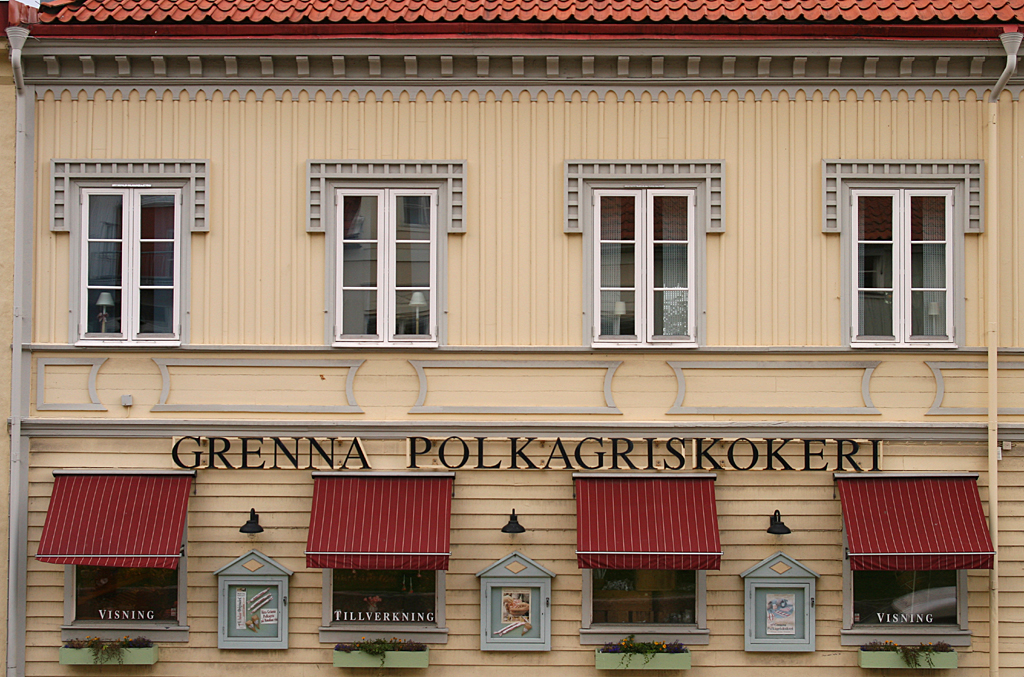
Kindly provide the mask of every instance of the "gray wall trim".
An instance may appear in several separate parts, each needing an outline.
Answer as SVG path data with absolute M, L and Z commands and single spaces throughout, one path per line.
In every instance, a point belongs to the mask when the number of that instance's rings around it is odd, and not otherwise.
M 671 414 L 773 414 L 777 415 L 794 414 L 882 414 L 873 404 L 870 394 L 870 381 L 874 371 L 881 362 L 853 361 L 834 362 L 806 361 L 707 361 L 667 362 L 677 375 L 678 393 L 674 404 L 666 413 Z M 864 403 L 864 407 L 684 407 L 683 403 L 686 393 L 685 370 L 689 369 L 777 369 L 800 370 L 825 369 L 862 369 L 861 394 Z
M 36 409 L 40 411 L 54 410 L 75 411 L 108 411 L 107 407 L 103 406 L 98 397 L 96 386 L 97 375 L 100 368 L 108 358 L 104 357 L 96 358 L 57 358 L 40 358 L 36 360 L 37 377 L 36 392 Z M 46 367 L 50 365 L 85 366 L 92 366 L 88 378 L 89 403 L 45 403 Z
M 983 422 L 945 421 L 941 422 L 825 421 L 715 421 L 646 422 L 569 420 L 565 421 L 468 421 L 464 419 L 408 421 L 256 420 L 204 419 L 99 419 L 64 418 L 25 420 L 22 424 L 25 437 L 102 438 L 172 438 L 184 435 L 219 436 L 308 436 L 400 440 L 410 436 L 445 437 L 455 435 L 465 437 L 483 436 L 487 437 L 532 436 L 545 439 L 582 437 L 594 435 L 625 437 L 686 437 L 830 439 L 876 439 L 889 441 L 958 442 L 984 443 L 987 439 L 987 425 Z M 1001 423 L 999 439 L 1024 443 L 1024 423 Z M 984 455 L 986 450 L 979 446 L 976 453 Z
M 410 409 L 410 413 L 505 413 L 510 414 L 527 413 L 550 414 L 621 414 L 615 403 L 611 388 L 611 384 L 616 370 L 623 363 L 619 361 L 540 361 L 536 360 L 516 361 L 483 360 L 475 361 L 451 360 L 408 360 L 415 370 L 419 380 L 419 394 L 415 405 Z M 427 368 L 449 368 L 508 369 L 512 368 L 535 369 L 605 369 L 604 388 L 605 407 L 563 407 L 541 406 L 536 407 L 520 406 L 425 406 L 428 390 L 428 380 L 426 374 Z
M 162 388 L 159 402 L 151 408 L 152 412 L 241 412 L 264 413 L 280 412 L 315 413 L 363 413 L 354 396 L 354 381 L 356 373 L 365 360 L 312 360 L 290 359 L 275 360 L 253 359 L 178 359 L 152 358 L 160 371 L 162 379 Z M 174 366 L 229 367 L 307 367 L 348 368 L 346 380 L 346 399 L 348 404 L 344 406 L 286 405 L 207 405 L 167 404 L 171 386 L 171 377 L 168 367 Z
M 936 384 L 936 395 L 931 407 L 925 415 L 985 416 L 989 411 L 984 407 L 942 407 L 945 394 L 945 386 L 943 374 L 943 370 L 969 370 L 986 371 L 987 365 L 982 362 L 938 362 L 926 361 L 925 363 L 932 371 Z M 998 370 L 1024 370 L 1024 362 L 998 362 Z M 1001 407 L 997 410 L 999 415 L 1024 415 L 1024 407 Z

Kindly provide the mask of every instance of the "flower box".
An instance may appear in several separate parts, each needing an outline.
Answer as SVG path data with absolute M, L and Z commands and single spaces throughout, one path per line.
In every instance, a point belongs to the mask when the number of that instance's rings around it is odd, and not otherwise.
M 429 649 L 419 651 L 386 651 L 383 656 L 383 664 L 379 655 L 375 655 L 360 651 L 353 651 L 349 652 L 334 650 L 333 667 L 359 668 L 426 668 L 429 664 Z
M 114 658 L 98 663 L 94 659 L 93 651 L 88 648 L 73 648 L 61 647 L 59 651 L 59 663 L 63 665 L 94 665 L 98 664 L 105 665 L 153 665 L 159 661 L 159 646 L 155 645 L 151 647 L 139 648 L 124 648 L 121 659 Z
M 958 667 L 958 655 L 955 651 L 939 652 L 933 652 L 920 658 L 918 666 L 912 668 L 905 663 L 898 651 L 867 651 L 859 649 L 858 663 L 860 667 L 874 669 L 916 669 L 929 670 L 954 669 Z M 931 660 L 929 663 L 928 656 Z
M 619 653 L 603 652 L 598 648 L 595 652 L 595 667 L 599 670 L 685 670 L 691 668 L 691 653 L 687 651 L 678 653 L 656 653 L 652 654 L 632 653 Z

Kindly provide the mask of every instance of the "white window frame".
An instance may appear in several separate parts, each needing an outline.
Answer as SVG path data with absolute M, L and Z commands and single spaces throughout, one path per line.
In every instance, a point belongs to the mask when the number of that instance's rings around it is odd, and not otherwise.
M 695 317 L 697 312 L 696 294 L 698 225 L 696 219 L 696 190 L 648 187 L 620 189 L 602 187 L 593 189 L 593 220 L 592 255 L 594 273 L 592 282 L 593 306 L 592 342 L 594 347 L 652 347 L 688 348 L 697 346 Z M 636 315 L 635 319 L 636 335 L 631 339 L 601 334 L 601 219 L 600 200 L 604 197 L 633 197 L 636 202 L 635 276 L 634 285 Z M 664 196 L 687 197 L 687 333 L 685 337 L 660 337 L 654 335 L 654 261 L 653 212 L 654 198 Z
M 956 324 L 954 320 L 957 311 L 954 291 L 958 286 L 954 268 L 954 256 L 962 256 L 962 249 L 958 247 L 954 215 L 955 193 L 953 189 L 937 189 L 910 187 L 879 188 L 855 188 L 850 190 L 851 228 L 850 237 L 852 245 L 849 249 L 851 280 L 851 346 L 871 348 L 895 347 L 947 348 L 956 347 Z M 911 277 L 910 206 L 912 197 L 939 196 L 946 198 L 945 306 L 946 314 L 945 338 L 911 335 Z M 890 197 L 893 201 L 893 314 L 892 321 L 894 338 L 859 335 L 859 249 L 858 214 L 860 197 Z
M 448 637 L 445 612 L 446 585 L 446 573 L 443 569 L 436 571 L 435 593 L 435 622 L 431 624 L 397 623 L 347 623 L 333 621 L 333 569 L 323 569 L 322 625 L 319 629 L 320 643 L 352 642 L 375 637 L 396 638 L 404 640 L 432 644 L 446 644 Z
M 707 570 L 696 570 L 696 622 L 692 624 L 653 624 L 647 623 L 625 624 L 593 624 L 593 569 L 582 569 L 582 608 L 581 627 L 579 635 L 581 645 L 602 645 L 609 642 L 616 642 L 628 635 L 634 635 L 638 641 L 663 641 L 670 642 L 678 640 L 686 645 L 707 645 L 710 641 L 710 633 L 707 626 Z
M 439 342 L 439 317 L 442 311 L 438 306 L 439 234 L 438 230 L 439 191 L 435 188 L 397 186 L 365 189 L 341 187 L 335 188 L 336 227 L 334 253 L 335 286 L 334 341 L 334 346 L 397 347 L 436 347 Z M 343 311 L 343 282 L 344 250 L 340 226 L 343 222 L 344 198 L 348 196 L 377 196 L 378 220 L 377 309 L 378 335 L 347 335 L 342 333 Z M 394 301 L 396 286 L 396 253 L 397 197 L 428 196 L 430 200 L 430 250 L 429 298 L 430 318 L 427 324 L 427 332 L 421 335 L 394 335 L 396 313 Z
M 144 186 L 83 187 L 80 191 L 79 267 L 77 285 L 77 346 L 135 345 L 162 346 L 180 346 L 182 333 L 181 325 L 182 271 L 183 246 L 182 191 L 180 187 Z M 172 334 L 140 334 L 138 330 L 140 286 L 141 197 L 145 195 L 173 195 L 175 199 L 174 260 L 174 282 L 172 309 Z M 118 195 L 122 197 L 122 217 L 121 330 L 119 334 L 87 333 L 90 311 L 87 306 L 89 265 L 89 200 L 94 196 L 105 196 Z

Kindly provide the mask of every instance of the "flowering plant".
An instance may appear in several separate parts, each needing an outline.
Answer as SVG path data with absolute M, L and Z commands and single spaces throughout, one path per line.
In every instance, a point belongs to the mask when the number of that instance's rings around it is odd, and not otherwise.
M 861 650 L 872 652 L 882 651 L 897 652 L 908 667 L 915 668 L 920 666 L 922 659 L 927 663 L 929 667 L 934 667 L 931 654 L 952 652 L 955 650 L 946 642 L 924 643 L 917 645 L 900 645 L 888 639 L 886 642 L 874 641 L 861 646 Z
M 338 643 L 333 650 L 345 652 L 361 651 L 365 653 L 379 657 L 383 667 L 385 659 L 385 653 L 394 651 L 407 652 L 425 651 L 427 647 L 422 643 L 409 640 L 404 640 L 397 638 L 386 639 L 380 638 L 368 640 L 364 637 L 359 641 Z
M 670 654 L 688 653 L 688 648 L 677 640 L 670 643 L 662 641 L 653 641 L 645 642 L 636 640 L 632 634 L 616 642 L 610 642 L 602 646 L 599 652 L 604 653 L 621 654 L 623 664 L 628 664 L 635 655 L 644 655 L 644 664 L 649 663 L 655 654 L 665 653 Z
M 89 636 L 84 639 L 74 639 L 66 641 L 63 646 L 64 648 L 79 649 L 87 649 L 91 651 L 94 663 L 99 664 L 106 663 L 116 660 L 119 664 L 123 664 L 125 649 L 154 647 L 153 641 L 142 636 L 131 638 L 127 635 L 120 639 L 107 641 L 97 637 Z

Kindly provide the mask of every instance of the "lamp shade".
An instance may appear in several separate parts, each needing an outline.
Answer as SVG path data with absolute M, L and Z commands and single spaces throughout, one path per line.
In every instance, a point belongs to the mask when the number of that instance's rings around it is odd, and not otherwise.
M 97 298 L 96 305 L 99 307 L 113 307 L 115 304 L 112 294 L 108 290 L 100 293 L 99 297 Z

